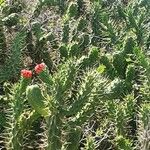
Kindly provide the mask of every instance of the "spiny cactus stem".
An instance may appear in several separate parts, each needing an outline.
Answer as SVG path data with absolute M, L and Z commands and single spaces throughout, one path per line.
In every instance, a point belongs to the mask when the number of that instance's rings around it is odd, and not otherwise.
M 20 92 L 18 93 L 23 94 L 21 93 L 25 92 L 26 88 L 30 82 L 31 81 L 30 77 L 29 79 L 25 78 L 22 78 L 20 84 L 20 91 L 19 89 Z
M 23 139 L 22 136 L 20 129 L 19 131 L 19 127 L 18 123 L 15 123 L 15 125 L 12 132 L 13 137 L 12 138 L 12 142 L 11 140 L 12 144 L 11 142 L 12 146 L 12 150 L 22 150 L 21 145 Z
M 20 85 L 19 85 L 17 90 L 16 91 L 14 98 L 14 102 L 15 100 L 14 105 L 14 109 L 13 107 L 14 111 L 15 119 L 17 119 L 20 115 L 22 110 L 23 104 L 23 103 L 21 98 L 23 93 L 25 92 L 26 88 L 30 81 L 30 79 L 27 79 L 23 78 L 20 83 Z
M 20 120 L 20 129 L 21 129 L 23 133 L 28 130 L 28 132 L 33 122 L 39 118 L 41 116 L 35 111 L 31 111 L 33 112 L 30 112 L 29 116 L 27 118 L 23 116 L 25 115 L 23 114 Z
M 46 150 L 61 150 L 62 145 L 61 140 L 61 129 L 62 123 L 61 119 L 58 114 L 51 116 L 47 118 L 47 122 L 48 136 L 48 145 Z
M 53 82 L 52 78 L 49 74 L 47 70 L 42 71 L 39 75 L 40 79 L 45 83 L 46 83 L 46 85 L 50 86 L 51 84 L 52 86 Z
M 23 109 L 23 103 L 22 98 L 21 98 L 23 93 L 25 92 L 26 88 L 29 83 L 31 79 L 29 79 L 23 78 L 22 80 L 21 78 L 20 85 L 19 84 L 15 92 L 15 94 L 13 100 L 14 101 L 13 104 L 14 102 L 13 109 L 13 125 L 12 134 L 13 136 L 10 142 L 11 142 L 12 148 L 14 150 L 19 150 L 23 149 L 21 147 L 21 143 L 23 142 L 22 139 L 23 141 L 22 135 L 23 137 L 23 130 L 24 129 L 20 130 L 20 125 L 19 127 L 20 121 L 20 117 L 22 113 Z
M 15 103 L 14 101 L 14 107 L 15 119 L 17 119 L 20 115 L 22 110 L 23 104 L 22 100 L 21 99 L 22 93 L 24 93 L 28 84 L 29 84 L 30 80 L 31 79 L 27 79 L 23 78 L 20 83 L 20 85 L 19 85 L 17 90 L 16 91 L 14 98 Z

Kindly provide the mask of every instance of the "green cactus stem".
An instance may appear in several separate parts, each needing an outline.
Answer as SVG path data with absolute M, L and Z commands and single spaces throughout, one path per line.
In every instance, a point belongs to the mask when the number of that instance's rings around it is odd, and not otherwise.
M 59 49 L 60 57 L 61 59 L 65 58 L 66 60 L 68 57 L 68 47 L 64 44 L 63 44 L 59 47 L 58 51 Z
M 104 55 L 102 55 L 100 59 L 100 63 L 102 63 L 106 68 L 104 72 L 106 75 L 107 76 L 112 80 L 114 79 L 116 75 L 116 71 L 112 64 L 111 63 L 108 57 Z
M 81 131 L 81 127 L 77 126 L 75 128 L 71 128 L 68 132 L 69 132 L 67 135 L 67 139 L 66 137 L 67 141 L 64 147 L 65 150 L 78 150 L 80 142 L 82 130 Z
M 65 22 L 64 23 L 62 35 L 62 42 L 64 43 L 68 43 L 69 41 L 69 31 L 70 33 L 69 20 L 67 19 L 63 21 Z
M 47 132 L 48 140 L 48 145 L 46 149 L 47 150 L 61 150 L 62 145 L 61 138 L 61 130 L 62 122 L 59 116 L 59 114 L 55 114 L 55 116 L 50 116 L 47 120 L 47 124 L 48 134 Z
M 3 23 L 0 17 L 0 65 L 4 64 L 6 57 L 7 48 L 5 34 L 4 35 Z
M 125 149 L 128 150 L 133 150 L 132 144 L 130 140 L 128 139 L 127 139 L 121 135 L 118 135 L 115 140 L 116 140 L 117 149 L 120 150 L 124 149 L 125 150 Z
M 3 8 L 2 13 L 6 16 L 7 16 L 13 13 L 19 13 L 23 10 L 24 6 L 24 4 L 19 2 L 20 1 L 17 1 L 15 2 L 11 5 L 5 5 Z
M 68 7 L 67 13 L 70 18 L 74 18 L 77 17 L 78 13 L 78 7 L 77 3 L 73 2 L 71 2 Z
M 26 93 L 28 100 L 29 103 L 33 108 L 35 110 L 40 114 L 45 117 L 49 115 L 49 110 L 46 106 L 44 98 L 38 85 L 30 85 L 32 86 L 28 86 L 26 92 Z
M 2 21 L 3 21 L 5 26 L 10 27 L 17 25 L 17 24 L 19 21 L 19 15 L 15 13 L 13 13 L 8 16 L 2 19 Z
M 90 36 L 87 34 L 83 34 L 77 39 L 79 46 L 79 50 L 80 48 L 81 53 L 85 52 L 85 50 L 90 44 Z
M 86 30 L 87 26 L 87 20 L 83 19 L 85 18 L 80 18 L 79 23 L 78 21 L 77 29 L 79 32 L 83 31 L 84 32 Z
M 4 137 L 6 141 L 6 147 L 7 149 L 18 150 L 22 150 L 24 133 L 26 131 L 25 128 L 20 128 L 20 118 L 23 112 L 24 108 L 24 101 L 23 96 L 22 96 L 25 91 L 27 86 L 30 82 L 30 79 L 22 78 L 19 84 L 15 87 L 14 92 L 15 92 L 13 97 L 12 100 L 11 106 L 12 108 L 11 114 L 8 114 L 9 116 L 8 120 L 12 123 L 10 125 L 7 129 L 6 127 L 6 136 Z
M 123 6 L 122 8 L 119 4 L 117 7 L 117 10 L 120 18 L 124 19 L 126 21 L 127 14 L 125 12 L 123 8 Z
M 128 83 L 132 83 L 132 82 L 135 78 L 136 73 L 135 66 L 133 65 L 128 65 L 126 72 L 126 79 L 125 79 Z
M 122 80 L 118 78 L 117 78 L 110 83 L 110 84 L 106 89 L 106 99 L 116 99 L 123 98 L 125 95 L 130 93 L 131 91 L 131 90 L 128 86 L 128 84 L 124 81 L 126 80 Z
M 133 54 L 134 52 L 135 43 L 133 37 L 132 39 L 131 37 L 127 39 L 124 45 L 123 54 L 125 55 L 129 54 Z
M 77 99 L 71 106 L 69 109 L 67 114 L 70 115 L 74 115 L 78 113 L 89 99 L 89 94 L 92 92 L 93 88 L 94 81 L 94 77 L 89 75 L 86 79 L 87 82 L 85 83 L 81 86 L 81 90 L 83 94 L 79 95 Z
M 74 56 L 78 57 L 80 52 L 80 51 L 79 47 L 77 43 L 71 43 L 73 44 L 69 45 L 69 53 L 70 57 L 76 57 Z
M 53 84 L 53 80 L 51 75 L 49 73 L 47 69 L 46 69 L 40 73 L 39 76 L 42 81 L 48 85 L 46 86 L 51 86 Z
M 118 53 L 114 54 L 113 59 L 113 65 L 115 69 L 116 70 L 118 75 L 121 79 L 125 79 L 125 74 L 127 66 L 127 62 L 125 58 L 125 57 L 121 51 L 120 53 Z

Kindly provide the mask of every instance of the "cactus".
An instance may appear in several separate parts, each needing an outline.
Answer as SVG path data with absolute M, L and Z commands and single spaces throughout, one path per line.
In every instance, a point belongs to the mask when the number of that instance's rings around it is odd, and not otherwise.
M 44 103 L 44 98 L 41 92 L 39 87 L 36 85 L 31 85 L 33 86 L 28 86 L 27 91 L 26 89 L 27 94 L 26 94 L 29 101 L 29 104 L 40 114 L 45 117 L 49 115 L 48 110 L 47 108 L 46 110 L 46 105 Z
M 67 149 L 79 149 L 80 141 L 88 120 L 92 120 L 93 114 L 97 124 L 92 134 L 86 140 L 87 144 L 83 143 L 85 149 L 99 149 L 95 143 L 99 143 L 102 139 L 104 143 L 100 144 L 100 149 L 107 149 L 102 145 L 111 145 L 111 149 L 132 149 L 139 143 L 136 148 L 143 149 L 149 149 L 149 139 L 145 136 L 149 131 L 148 119 L 149 111 L 149 91 L 150 71 L 148 54 L 149 42 L 149 2 L 144 0 L 139 2 L 110 0 L 112 1 L 84 0 L 67 1 L 59 0 L 39 0 L 34 8 L 29 20 L 26 20 L 27 16 L 25 16 L 26 25 L 21 30 L 20 21 L 24 21 L 24 17 L 20 18 L 20 13 L 22 17 L 26 11 L 20 1 L 16 0 L 10 5 L 0 3 L 0 7 L 2 11 L 2 18 L 0 21 L 0 55 L 1 59 L 0 74 L 0 83 L 3 84 L 6 80 L 17 81 L 18 77 L 18 73 L 23 65 L 22 61 L 26 56 L 30 58 L 32 64 L 28 67 L 32 68 L 34 64 L 43 62 L 48 66 L 41 72 L 34 72 L 35 77 L 32 82 L 33 85 L 26 87 L 28 82 L 19 83 L 20 86 L 13 93 L 13 102 L 10 96 L 12 93 L 4 94 L 11 102 L 11 111 L 7 112 L 10 116 L 9 124 L 13 125 L 7 131 L 7 149 L 29 149 L 24 146 L 28 132 L 33 123 L 38 117 L 42 118 L 43 135 L 38 130 L 37 137 L 41 140 L 38 149 L 48 149 L 52 150 Z M 42 15 L 44 11 L 49 11 L 59 18 L 60 22 L 59 30 L 53 30 L 45 20 Z M 95 130 L 103 125 L 103 133 L 109 130 L 108 127 L 111 127 L 111 132 L 106 132 L 107 138 L 103 140 L 104 135 L 100 140 L 95 139 Z M 9 33 L 16 35 L 12 45 L 6 43 L 9 39 Z M 60 62 L 58 66 L 55 61 Z M 133 97 L 128 97 L 129 93 Z M 44 140 L 45 147 L 42 146 Z M 54 23 L 57 23 L 54 17 Z M 41 19 L 45 21 L 40 23 Z M 54 58 L 54 63 L 51 59 Z M 136 115 L 139 111 L 139 116 Z
M 27 51 L 26 52 L 32 59 L 33 61 L 34 59 L 34 50 L 35 52 L 34 47 L 35 49 L 33 42 L 33 35 L 31 31 L 28 31 L 26 35 L 26 42 L 27 46 L 26 44 Z
M 136 31 L 138 31 L 139 29 L 139 28 L 135 19 L 132 12 L 130 11 L 128 15 L 129 23 L 130 21 L 130 25 L 133 29 L 134 27 Z
M 81 57 L 81 61 L 82 59 L 80 66 L 81 64 L 81 67 L 83 70 L 89 67 L 96 67 L 96 66 L 98 63 L 100 58 L 99 57 L 99 51 L 97 47 L 91 47 L 89 52 L 88 55 L 89 56 L 83 57 L 85 56 Z
M 11 27 L 18 24 L 16 23 L 19 23 L 19 18 L 18 14 L 14 13 L 13 13 L 8 16 L 2 19 L 2 21 L 3 21 L 5 26 L 10 27 Z
M 3 24 L 2 20 L 0 18 L 0 57 L 1 55 L 0 60 L 1 58 L 0 62 L 1 64 L 5 64 L 4 63 L 6 59 L 7 46 L 6 45 L 6 38 L 4 33 Z
M 125 79 L 125 74 L 127 66 L 127 63 L 125 57 L 121 51 L 120 53 L 114 54 L 113 59 L 113 65 L 117 73 L 120 78 Z
M 150 80 L 150 74 L 149 76 L 150 72 L 150 69 L 149 64 L 150 60 L 146 57 L 140 48 L 136 48 L 134 49 L 134 53 L 136 56 L 138 61 L 142 67 L 146 69 L 146 75 L 148 79 L 149 82 Z
M 31 25 L 32 26 L 32 30 L 30 30 L 28 31 L 33 33 L 32 34 L 36 36 L 37 39 L 40 39 L 43 33 L 42 34 L 41 24 L 38 22 L 32 22 Z
M 70 149 L 73 150 L 77 150 L 78 149 L 81 137 L 81 133 L 82 133 L 81 127 L 80 127 L 76 126 L 78 127 L 73 128 L 68 131 L 67 137 L 66 140 L 67 138 L 66 146 L 65 144 L 63 149 L 70 150 Z
M 115 99 L 122 98 L 126 95 L 130 93 L 131 91 L 130 86 L 132 85 L 128 85 L 128 83 L 124 80 L 123 80 L 116 78 L 116 79 L 112 81 L 108 87 L 107 87 L 105 91 L 106 91 L 106 98 L 109 99 Z
M 91 136 L 93 135 L 89 135 L 86 139 L 86 143 L 85 148 L 87 150 L 96 150 L 96 145 L 93 137 Z
M 52 1 L 46 0 L 42 0 L 44 1 L 40 1 L 39 5 L 40 7 L 39 8 L 39 12 L 41 10 L 43 6 L 51 7 L 52 6 L 58 6 L 59 10 L 59 12 L 62 16 L 63 13 L 65 13 L 66 8 L 65 10 L 66 6 L 66 1 L 60 0 L 50 0 Z
M 35 48 L 34 46 L 34 51 L 28 54 L 31 54 L 31 57 L 32 57 L 34 62 L 38 63 L 42 62 L 42 58 L 43 60 L 47 65 L 50 71 L 51 69 L 52 71 L 53 64 L 52 60 L 48 51 L 48 48 L 46 43 L 49 41 L 52 45 L 53 48 L 56 48 L 57 46 L 58 45 L 54 42 L 51 41 L 54 41 L 54 37 L 52 33 L 49 33 L 45 35 L 42 35 L 42 33 L 39 33 L 40 31 L 37 34 Z M 33 53 L 35 54 L 32 55 L 32 53 Z
M 87 20 L 83 18 L 80 18 L 80 19 L 77 26 L 77 31 L 81 32 L 82 30 L 84 32 L 86 30 L 87 26 Z
M 110 100 L 107 105 L 108 115 L 109 120 L 114 123 L 114 127 L 115 127 L 114 131 L 113 131 L 115 135 L 115 145 L 116 149 L 134 149 L 133 141 L 135 137 L 134 136 L 133 134 L 135 129 L 134 126 L 133 121 L 135 113 L 135 106 L 136 102 L 134 99 L 134 95 L 132 94 L 128 95 L 124 98 L 124 99 L 120 101 L 118 100 L 114 101 Z M 126 128 L 129 127 L 129 130 Z M 130 128 L 132 127 L 133 129 Z
M 95 61 L 95 60 L 99 61 L 99 49 L 96 47 L 91 47 L 89 54 L 89 59 L 91 63 Z
M 26 37 L 27 49 L 26 54 L 32 58 L 33 64 L 37 63 L 37 62 L 41 63 L 43 58 L 43 60 L 47 65 L 50 71 L 53 67 L 53 63 L 49 52 L 48 51 L 47 42 L 50 42 L 52 48 L 56 48 L 58 47 L 56 42 L 55 39 L 54 35 L 50 32 L 48 34 L 44 34 L 41 29 L 41 24 L 37 22 L 33 22 L 32 25 L 32 30 L 29 30 L 26 35 Z M 34 35 L 36 40 L 35 43 L 36 44 L 33 44 L 34 42 Z
M 67 13 L 68 17 L 72 18 L 73 16 L 74 18 L 77 17 L 78 13 L 78 6 L 76 2 L 72 3 L 74 2 L 71 2 L 68 7 Z
M 116 140 L 117 149 L 120 150 L 124 149 L 133 150 L 132 145 L 130 140 L 125 138 L 122 136 L 117 136 L 115 140 Z
M 69 24 L 69 20 L 67 19 L 63 21 L 65 22 L 64 23 L 62 35 L 62 42 L 64 43 L 68 43 L 69 41 L 69 33 L 70 29 Z
M 21 118 L 22 112 L 23 114 L 24 107 L 24 103 L 22 95 L 25 92 L 26 88 L 30 81 L 30 79 L 28 79 L 22 78 L 19 84 L 15 87 L 14 88 L 14 94 L 11 101 L 10 105 L 12 110 L 7 114 L 8 116 L 8 125 L 5 132 L 4 137 L 5 141 L 5 145 L 7 149 L 11 149 L 15 150 L 16 149 L 21 150 L 23 145 L 23 140 L 24 134 L 26 131 L 24 125 L 24 128 L 20 128 Z
M 63 59 L 63 58 L 67 59 L 68 57 L 68 47 L 64 44 L 59 47 L 60 58 Z
M 102 55 L 100 59 L 100 63 L 103 64 L 106 68 L 104 73 L 111 79 L 114 79 L 115 75 L 116 77 L 116 72 L 108 57 L 103 55 Z
M 138 148 L 145 150 L 149 149 L 150 147 L 149 130 L 150 132 L 150 111 L 149 113 L 150 108 L 149 104 L 143 104 L 140 109 L 139 112 L 138 127 Z
M 7 16 L 13 13 L 20 13 L 23 9 L 25 7 L 24 4 L 18 1 L 14 1 L 13 4 L 9 4 L 11 5 L 7 4 L 3 7 L 2 12 L 5 16 Z
M 74 62 L 74 58 L 73 60 L 68 61 L 60 67 L 60 71 L 53 76 L 49 75 L 46 69 L 39 73 L 39 77 L 46 85 L 48 87 L 47 92 L 48 95 L 43 97 L 39 88 L 36 84 L 28 87 L 26 91 L 27 97 L 29 103 L 36 112 L 44 116 L 46 122 L 47 132 L 47 136 L 48 144 L 47 149 L 61 149 L 62 147 L 66 147 L 66 149 L 77 149 L 78 147 L 81 134 L 81 130 L 80 128 L 83 123 L 87 120 L 89 116 L 86 116 L 87 113 L 84 114 L 85 108 L 88 102 L 89 104 L 89 111 L 91 112 L 95 110 L 90 108 L 96 107 L 96 104 L 99 100 L 99 96 L 95 95 L 93 98 L 91 97 L 93 92 L 95 93 L 95 90 L 101 94 L 105 85 L 106 80 L 101 81 L 101 76 L 94 71 L 94 72 L 85 73 L 85 77 L 81 78 L 82 83 L 80 83 L 79 93 L 76 93 L 73 101 L 69 103 L 69 99 L 73 96 L 70 92 L 71 92 L 74 84 L 77 79 L 77 74 L 79 70 L 79 62 Z M 67 134 L 66 142 L 62 142 L 62 141 L 63 132 Z M 66 118 L 71 118 L 67 121 L 62 121 Z M 46 100 L 47 106 L 43 105 Z M 74 136 L 79 138 L 77 142 L 75 137 Z M 44 76 L 47 76 L 47 80 L 45 80 Z M 92 89 L 96 84 L 96 88 Z M 80 111 L 82 113 L 79 115 Z
M 101 7 L 99 3 L 100 2 L 96 2 L 92 5 L 94 5 L 94 11 L 91 22 L 92 26 L 92 29 L 95 36 L 97 36 L 101 33 L 100 28 L 97 28 L 99 25 L 100 24 L 98 20 L 99 20 L 101 16 L 100 15 L 101 10 L 99 8 Z
M 24 48 L 25 42 L 25 37 L 26 33 L 23 29 L 23 31 L 17 34 L 12 42 L 11 49 L 11 55 L 10 57 L 0 69 L 0 82 L 3 82 L 11 79 L 18 76 L 19 70 L 20 72 L 20 68 L 22 65 L 22 49 Z
M 47 134 L 48 138 L 47 136 L 48 140 L 48 144 L 47 142 L 48 145 L 46 149 L 49 150 L 60 150 L 62 146 L 61 139 L 61 130 L 62 126 L 61 128 L 62 124 L 61 119 L 59 116 L 61 114 L 55 114 L 54 116 L 50 116 L 47 120 L 48 136 Z
M 72 57 L 76 57 L 74 56 L 78 57 L 80 53 L 79 49 L 80 51 L 78 44 L 76 43 L 71 43 L 73 44 L 69 45 L 69 55 Z
M 128 83 L 132 83 L 132 81 L 134 81 L 136 73 L 135 75 L 136 72 L 135 67 L 134 65 L 128 65 L 126 72 L 126 80 Z
M 82 53 L 90 44 L 90 38 L 88 34 L 84 34 L 80 36 L 77 40 L 79 42 L 78 45 L 79 43 L 79 48 L 81 52 Z
M 129 37 L 131 38 L 128 38 L 125 42 L 123 51 L 124 55 L 131 54 L 135 53 L 134 52 L 135 43 L 133 38 Z
M 120 18 L 124 19 L 126 21 L 127 14 L 125 12 L 123 8 L 119 5 L 118 4 L 117 9 L 118 13 Z

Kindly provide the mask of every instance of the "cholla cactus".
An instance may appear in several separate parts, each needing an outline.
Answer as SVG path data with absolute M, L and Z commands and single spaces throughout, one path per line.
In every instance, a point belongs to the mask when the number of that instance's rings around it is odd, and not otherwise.
M 86 139 L 85 150 L 96 150 L 96 146 L 94 137 L 91 135 L 89 135 Z
M 149 66 L 150 62 L 150 61 L 148 57 L 146 57 L 146 55 L 141 51 L 143 50 L 139 48 L 135 48 L 134 51 L 135 54 L 140 65 L 144 68 L 146 72 L 145 72 L 149 83 L 150 79 L 150 64 Z
M 6 38 L 4 32 L 3 25 L 3 23 L 0 17 L 0 65 L 4 64 L 6 57 L 6 52 L 7 48 L 6 43 Z
M 7 124 L 4 136 L 5 142 L 5 146 L 8 150 L 13 149 L 13 150 L 18 149 L 16 150 L 21 150 L 23 146 L 23 140 L 24 134 L 26 130 L 25 123 L 27 126 L 27 122 L 26 124 L 24 118 L 23 119 L 24 103 L 24 97 L 22 96 L 24 93 L 26 89 L 26 88 L 30 81 L 32 76 L 32 72 L 28 70 L 22 70 L 21 75 L 22 75 L 22 79 L 21 79 L 20 83 L 19 83 L 14 87 L 13 96 L 11 97 L 10 104 L 10 110 L 7 110 Z M 22 123 L 24 122 L 25 124 Z
M 80 69 L 79 68 L 82 62 L 74 60 L 70 60 L 60 67 L 58 72 L 52 76 L 47 72 L 46 66 L 42 65 L 41 64 L 35 67 L 35 71 L 39 74 L 39 78 L 46 84 L 47 88 L 41 93 L 40 88 L 36 85 L 32 85 L 28 87 L 26 92 L 29 104 L 33 107 L 34 110 L 44 117 L 47 123 L 47 139 L 48 143 L 47 149 L 49 150 L 60 149 L 65 146 L 67 150 L 71 149 L 77 150 L 81 134 L 81 130 L 80 129 L 84 123 L 89 117 L 89 115 L 95 110 L 92 108 L 96 107 L 97 102 L 103 97 L 103 90 L 106 84 L 106 81 L 98 72 L 94 71 L 85 72 L 80 81 L 78 87 L 78 91 L 74 93 L 74 87 L 78 79 L 77 75 Z M 63 142 L 64 133 L 68 138 Z M 75 137 L 79 137 L 76 140 Z M 78 142 L 76 141 L 79 138 Z
M 118 150 L 124 150 L 122 149 L 127 150 L 133 150 L 132 144 L 130 140 L 125 138 L 126 137 L 121 136 L 117 136 L 115 140 L 116 140 L 116 142 L 117 146 L 116 146 Z
M 18 22 L 19 24 L 19 18 L 18 14 L 14 13 L 13 13 L 8 16 L 4 18 L 3 18 L 2 22 L 3 21 L 5 26 L 10 27 L 17 25 Z
M 3 81 L 9 80 L 17 76 L 18 76 L 19 72 L 23 62 L 22 61 L 22 50 L 25 45 L 24 46 L 25 42 L 25 35 L 26 33 L 23 29 L 23 31 L 17 34 L 12 42 L 11 49 L 10 47 L 11 57 L 10 55 L 9 60 L 7 57 L 5 63 L 0 69 L 0 82 L 5 82 Z
M 110 124 L 114 124 L 110 133 L 108 133 L 109 139 L 114 145 L 115 149 L 132 149 L 131 138 L 132 140 L 138 131 L 139 135 L 138 139 L 140 148 L 149 149 L 148 139 L 143 133 L 143 131 L 149 132 L 149 126 L 146 126 L 141 116 L 147 117 L 145 113 L 149 114 L 148 110 L 148 106 L 141 105 L 144 101 L 149 100 L 150 66 L 149 60 L 146 56 L 146 50 L 148 51 L 150 41 L 149 30 L 149 2 L 144 0 L 131 2 L 126 3 L 126 7 L 121 1 L 115 0 L 107 1 L 89 0 L 76 0 L 72 1 L 54 0 L 39 0 L 33 13 L 24 29 L 29 29 L 28 33 L 24 30 L 17 34 L 12 45 L 11 44 L 9 59 L 3 57 L 9 48 L 9 43 L 7 50 L 5 35 L 3 29 L 3 24 L 11 29 L 13 26 L 18 27 L 24 26 L 21 22 L 27 21 L 24 18 L 20 19 L 20 13 L 23 7 L 19 2 L 15 0 L 10 6 L 4 6 L 2 12 L 4 17 L 3 22 L 0 20 L 0 54 L 2 64 L 5 64 L 0 69 L 0 83 L 10 79 L 15 75 L 16 78 L 22 62 L 22 53 L 28 56 L 32 59 L 32 64 L 44 62 L 46 64 L 40 64 L 35 67 L 35 72 L 40 80 L 33 80 L 35 85 L 27 86 L 25 80 L 17 85 L 16 89 L 14 89 L 13 97 L 11 103 L 10 119 L 11 129 L 9 125 L 6 136 L 7 144 L 6 148 L 18 150 L 24 148 L 24 134 L 38 115 L 44 117 L 45 129 L 46 149 L 50 150 L 61 149 L 76 150 L 79 146 L 83 125 L 95 111 L 97 106 L 106 108 L 97 116 L 100 117 L 100 122 L 107 122 L 103 128 L 107 128 Z M 54 30 L 48 19 L 42 23 L 32 21 L 39 20 L 45 8 L 60 19 L 60 25 L 55 36 Z M 86 149 L 95 149 L 95 139 L 91 136 L 87 141 Z M 139 81 L 143 78 L 137 79 L 140 75 L 136 71 L 140 69 L 139 65 L 142 66 L 144 79 L 143 87 L 140 89 Z M 26 70 L 22 70 L 22 76 L 29 79 L 32 75 Z M 137 111 L 139 111 L 139 130 L 136 124 Z M 63 63 L 58 69 L 52 60 Z M 106 84 L 106 79 L 99 74 L 105 75 L 109 79 L 109 84 Z M 129 93 L 135 93 L 131 99 L 126 97 Z M 144 135 L 145 139 L 143 141 L 139 134 Z M 99 56 L 103 49 L 104 55 Z M 97 72 L 94 69 L 100 65 Z M 24 102 L 27 97 L 28 101 Z M 55 24 L 57 19 L 54 19 Z M 147 87 L 142 89 L 145 85 Z M 20 24 L 21 26 L 15 26 Z
M 148 104 L 143 104 L 140 109 L 139 112 L 138 127 L 138 148 L 144 150 L 146 150 L 150 149 L 150 105 Z

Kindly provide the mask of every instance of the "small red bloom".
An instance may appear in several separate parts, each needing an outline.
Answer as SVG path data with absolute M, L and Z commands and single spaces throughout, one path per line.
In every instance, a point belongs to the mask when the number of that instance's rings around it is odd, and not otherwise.
M 40 63 L 42 64 L 37 64 L 35 67 L 35 72 L 38 74 L 42 72 L 46 67 L 45 63 Z
M 31 78 L 32 76 L 32 71 L 24 69 L 22 70 L 21 71 L 21 76 L 25 78 Z

